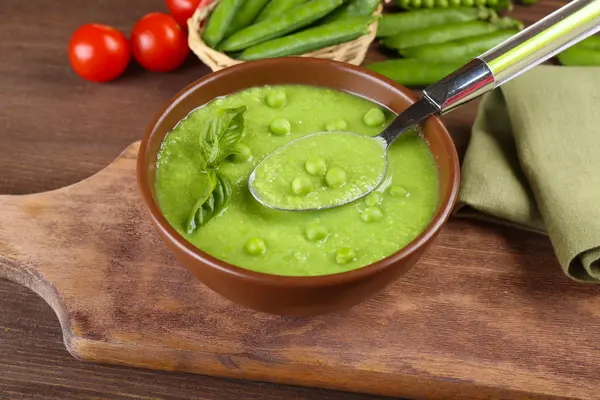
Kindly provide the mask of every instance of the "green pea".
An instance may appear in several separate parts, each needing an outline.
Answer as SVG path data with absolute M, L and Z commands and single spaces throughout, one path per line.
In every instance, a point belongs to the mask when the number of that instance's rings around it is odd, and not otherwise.
M 319 157 L 309 157 L 305 163 L 305 168 L 307 172 L 311 175 L 316 176 L 321 176 L 325 174 L 327 170 L 327 166 L 325 160 Z
M 435 5 L 436 3 L 436 6 L 441 8 L 445 8 L 449 7 L 449 1 L 447 0 L 436 0 Z
M 381 203 L 383 199 L 383 195 L 379 192 L 371 192 L 365 199 L 365 204 L 368 206 L 375 206 Z
M 249 161 L 252 157 L 252 153 L 249 147 L 243 143 L 239 143 L 235 148 L 235 152 L 233 155 L 233 160 L 236 162 L 244 162 Z
M 355 260 L 356 259 L 356 255 L 353 249 L 349 248 L 345 247 L 347 248 L 341 248 L 336 251 L 336 262 L 339 264 L 346 264 Z
M 364 221 L 368 222 L 372 222 L 379 221 L 383 217 L 383 213 L 380 208 L 376 207 L 372 206 L 374 207 L 368 207 L 362 212 L 361 217 Z
M 287 99 L 286 93 L 284 91 L 280 90 L 272 90 L 267 96 L 267 103 L 270 107 L 275 108 L 279 108 L 283 107 L 286 103 Z
M 334 167 L 327 171 L 325 178 L 327 185 L 333 188 L 339 188 L 343 186 L 346 182 L 346 172 L 342 168 Z
M 410 194 L 409 193 L 404 187 L 395 185 L 395 186 L 390 187 L 389 192 L 389 193 L 392 197 L 401 198 L 406 197 Z
M 247 241 L 245 248 L 246 250 L 249 254 L 254 256 L 263 254 L 266 250 L 266 245 L 264 241 L 260 238 L 252 238 Z
M 411 3 L 412 8 L 413 8 L 417 9 L 422 7 L 423 3 L 422 0 L 412 0 Z
M 344 119 L 340 119 L 335 121 L 327 123 L 326 126 L 326 131 L 345 131 L 348 127 L 347 123 Z
M 271 122 L 270 127 L 271 132 L 278 135 L 285 135 L 290 133 L 291 129 L 291 125 L 289 121 L 287 119 L 283 118 L 276 118 Z
M 460 7 L 461 5 L 461 0 L 449 0 L 449 3 L 451 7 Z
M 307 227 L 306 231 L 306 235 L 309 240 L 314 241 L 320 241 L 324 239 L 328 236 L 329 232 L 328 232 L 327 228 L 319 224 L 312 224 Z
M 460 0 L 462 1 L 462 5 L 468 7 L 473 7 L 475 5 L 475 1 L 473 0 Z
M 435 6 L 435 0 L 423 0 L 423 7 L 426 8 L 434 8 Z
M 375 127 L 383 125 L 385 121 L 385 116 L 382 110 L 378 108 L 372 108 L 366 112 L 364 116 L 363 120 L 366 125 L 370 127 Z
M 305 177 L 296 177 L 292 182 L 292 190 L 295 194 L 300 195 L 305 195 L 309 193 L 313 190 L 313 186 L 312 182 L 309 178 Z
M 475 5 L 481 7 L 485 7 L 487 4 L 487 0 L 475 0 Z
M 487 7 L 491 7 L 490 8 L 497 6 L 499 2 L 497 1 L 499 0 L 487 0 Z
M 411 0 L 400 0 L 399 2 L 400 8 L 405 9 L 410 9 L 411 5 Z

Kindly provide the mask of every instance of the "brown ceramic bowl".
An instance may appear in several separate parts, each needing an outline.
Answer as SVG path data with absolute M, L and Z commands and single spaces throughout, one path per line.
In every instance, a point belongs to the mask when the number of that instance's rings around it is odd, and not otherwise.
M 343 90 L 369 99 L 399 113 L 416 100 L 410 91 L 379 75 L 353 65 L 322 59 L 291 57 L 243 63 L 208 75 L 191 84 L 173 98 L 166 108 L 150 126 L 142 141 L 138 156 L 137 175 L 142 197 L 163 240 L 179 261 L 209 288 L 238 304 L 262 312 L 284 315 L 312 315 L 326 313 L 350 307 L 374 295 L 409 270 L 418 260 L 434 239 L 449 216 L 457 195 L 459 180 L 459 162 L 453 142 L 448 132 L 437 118 L 431 118 L 424 126 L 423 132 L 437 163 L 440 185 L 440 196 L 438 209 L 433 219 L 421 235 L 400 251 L 378 262 L 349 272 L 315 277 L 286 277 L 253 272 L 216 259 L 193 246 L 172 228 L 160 211 L 154 195 L 155 163 L 160 144 L 167 133 L 192 110 L 218 96 L 223 96 L 254 86 L 284 84 L 314 85 Z

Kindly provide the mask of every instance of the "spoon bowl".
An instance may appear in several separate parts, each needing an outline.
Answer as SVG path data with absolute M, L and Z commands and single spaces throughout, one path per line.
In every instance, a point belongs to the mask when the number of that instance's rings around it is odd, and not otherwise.
M 389 145 L 381 136 L 370 136 L 343 131 L 313 133 L 294 140 L 280 147 L 259 162 L 249 176 L 248 185 L 251 194 L 262 206 L 281 211 L 309 211 L 322 210 L 340 206 L 350 203 L 366 196 L 380 185 L 387 173 L 387 152 Z M 357 157 L 364 156 L 367 151 L 371 158 L 363 165 L 356 162 Z M 297 166 L 294 170 L 294 176 L 284 178 L 284 169 Z
M 415 125 L 438 111 L 436 107 L 427 100 L 423 99 L 412 105 L 397 117 L 377 136 L 360 135 L 352 132 L 338 131 L 313 133 L 292 141 L 280 147 L 260 161 L 249 176 L 248 183 L 249 191 L 256 200 L 265 207 L 282 211 L 310 211 L 328 209 L 345 205 L 365 197 L 381 185 L 386 175 L 387 169 L 387 155 L 389 148 L 396 139 Z M 276 182 L 281 181 L 278 176 L 282 162 L 275 162 L 280 155 L 295 148 L 303 147 L 310 147 L 310 153 L 317 153 L 324 149 L 336 149 L 335 155 L 326 157 L 335 159 L 336 154 L 345 157 L 352 166 L 356 166 L 358 160 L 365 164 L 365 168 L 359 169 L 352 174 L 353 182 L 345 182 L 345 190 L 331 186 L 328 180 L 331 169 L 327 171 L 324 184 L 316 182 L 317 191 L 294 193 L 294 182 L 285 182 L 287 186 L 276 188 Z M 271 163 L 273 162 L 272 174 L 266 174 L 266 179 L 256 178 L 259 172 Z M 357 141 L 351 146 L 347 146 L 344 140 L 352 138 Z M 324 137 L 329 139 L 338 138 L 327 143 L 316 143 Z M 280 190 L 277 196 L 273 195 L 271 188 Z M 382 164 L 378 165 L 376 156 L 381 156 Z M 367 152 L 371 146 L 374 152 Z M 369 142 L 378 144 L 372 147 Z M 292 163 L 300 160 L 291 160 Z

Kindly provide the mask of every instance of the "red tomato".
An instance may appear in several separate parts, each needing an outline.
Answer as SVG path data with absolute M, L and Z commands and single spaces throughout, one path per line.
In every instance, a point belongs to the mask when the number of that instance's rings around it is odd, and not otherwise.
M 167 7 L 170 13 L 173 17 L 184 29 L 187 28 L 187 20 L 191 18 L 199 4 L 201 0 L 166 0 Z
M 186 59 L 189 54 L 190 50 L 187 43 L 187 37 L 185 33 L 182 29 L 172 17 L 166 14 L 157 12 L 148 14 L 141 18 L 135 25 L 132 32 L 130 43 L 133 55 L 139 64 L 148 70 L 155 72 L 167 72 L 173 70 L 181 65 Z
M 114 28 L 109 26 L 98 24 L 86 24 L 77 29 L 73 34 L 70 41 L 69 50 L 69 57 L 71 65 L 74 70 L 78 75 L 87 80 L 97 82 L 105 82 L 113 80 L 122 74 L 126 69 L 130 60 L 130 52 L 128 42 L 126 38 L 121 32 Z

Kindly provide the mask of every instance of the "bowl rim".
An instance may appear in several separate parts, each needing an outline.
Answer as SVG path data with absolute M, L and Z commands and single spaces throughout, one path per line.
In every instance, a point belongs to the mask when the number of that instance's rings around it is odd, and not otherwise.
M 200 88 L 208 82 L 221 79 L 232 73 L 243 73 L 246 69 L 267 66 L 272 64 L 299 63 L 323 65 L 327 64 L 331 67 L 345 69 L 355 74 L 381 81 L 394 88 L 411 103 L 417 100 L 417 96 L 409 89 L 378 73 L 346 63 L 327 59 L 304 57 L 282 57 L 241 63 L 205 75 L 186 86 L 168 100 L 148 126 L 141 141 L 136 162 L 136 172 L 138 189 L 156 227 L 173 245 L 197 262 L 202 263 L 210 267 L 245 280 L 271 286 L 306 287 L 314 287 L 329 286 L 353 282 L 370 277 L 385 269 L 392 267 L 400 261 L 411 257 L 437 235 L 450 215 L 458 197 L 460 170 L 458 155 L 451 135 L 437 116 L 430 117 L 424 130 L 433 130 L 442 135 L 441 139 L 450 151 L 448 155 L 451 164 L 449 191 L 440 196 L 441 205 L 424 230 L 404 247 L 392 254 L 376 262 L 348 271 L 332 274 L 312 276 L 287 276 L 258 272 L 233 265 L 212 256 L 196 247 L 175 230 L 163 215 L 153 195 L 148 178 L 147 148 L 149 140 L 156 128 L 183 99 Z

